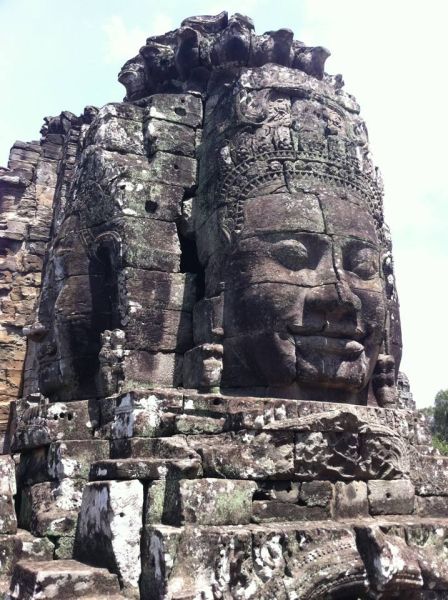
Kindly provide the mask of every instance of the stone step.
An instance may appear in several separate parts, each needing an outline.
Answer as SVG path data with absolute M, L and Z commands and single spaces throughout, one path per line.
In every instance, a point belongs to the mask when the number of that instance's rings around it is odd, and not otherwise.
M 9 592 L 6 596 L 6 600 L 55 600 L 71 600 L 77 598 L 88 598 L 105 599 L 120 598 L 120 590 L 117 576 L 110 573 L 105 569 L 95 568 L 73 560 L 58 560 L 56 561 L 21 561 L 15 567 L 12 577 Z
M 145 480 L 170 479 L 194 479 L 202 476 L 202 466 L 201 461 L 198 457 L 184 459 L 140 458 L 108 459 L 92 463 L 89 477 L 91 481 L 102 480 L 130 480 L 134 479 Z
M 19 528 L 15 535 L 0 535 L 0 576 L 9 578 L 13 570 L 16 563 L 21 560 L 47 561 L 53 559 L 54 548 L 54 544 L 47 538 L 34 537 L 30 532 Z

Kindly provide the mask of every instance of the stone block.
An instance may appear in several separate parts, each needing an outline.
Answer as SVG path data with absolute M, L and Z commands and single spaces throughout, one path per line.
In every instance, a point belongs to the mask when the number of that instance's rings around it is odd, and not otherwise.
M 369 513 L 369 505 L 367 497 L 367 483 L 360 481 L 348 482 L 350 483 L 340 482 L 334 483 L 334 516 L 341 519 L 350 518 L 366 517 Z
M 217 394 L 196 393 L 188 389 L 185 394 L 185 412 L 191 414 L 202 414 L 206 413 L 210 415 L 228 417 L 237 429 L 262 430 L 271 426 L 277 426 L 277 430 L 287 430 L 289 421 L 297 416 L 298 401 L 290 400 L 269 398 L 233 396 L 225 396 Z
M 193 322 L 194 344 L 199 345 L 205 343 L 215 342 L 219 343 L 222 339 L 224 334 L 223 329 L 223 308 L 224 300 L 222 295 L 215 297 L 202 299 L 195 304 L 193 314 Z
M 197 163 L 195 159 L 186 157 L 169 154 L 165 152 L 157 152 L 149 161 L 148 170 L 152 179 L 156 182 L 165 183 L 171 185 L 177 185 L 187 189 L 193 188 L 197 182 Z
M 177 482 L 170 483 L 170 480 L 164 479 L 160 479 L 149 483 L 146 493 L 146 502 L 145 504 L 146 510 L 144 514 L 144 525 L 161 524 L 164 522 L 164 515 L 171 507 L 176 506 L 177 508 L 178 494 L 178 487 Z
M 265 207 L 272 197 L 260 195 L 254 198 L 249 198 L 246 202 L 246 210 L 245 231 L 251 234 L 259 234 L 276 229 L 280 231 L 295 231 L 300 230 L 323 233 L 325 229 L 322 212 L 319 201 L 316 195 L 297 192 L 293 196 L 286 194 L 277 194 L 274 202 L 270 203 L 270 210 L 266 212 Z
M 374 515 L 387 514 L 411 514 L 414 510 L 414 505 L 415 489 L 412 483 L 407 479 L 392 481 L 374 480 L 367 483 L 370 513 Z
M 271 433 L 251 431 L 240 431 L 220 434 L 212 436 L 189 436 L 188 440 L 190 447 L 195 449 L 202 457 L 204 473 L 205 477 L 217 477 L 233 479 L 290 479 L 293 471 L 293 434 L 289 432 L 275 432 Z
M 171 458 L 135 458 L 113 459 L 96 462 L 92 464 L 90 474 L 90 480 L 110 480 L 108 479 L 127 480 L 135 479 L 142 480 L 173 479 L 188 478 L 202 477 L 202 464 L 200 458 L 198 457 L 181 459 Z
M 4 456 L 0 456 L 0 495 L 15 495 L 17 491 L 16 482 L 16 467 L 15 462 L 12 457 L 7 455 L 2 455 Z
M 196 298 L 195 276 L 189 273 L 171 273 L 132 268 L 128 267 L 123 271 L 127 300 L 138 314 L 140 304 L 141 309 L 149 308 L 156 310 L 161 309 L 166 310 L 192 312 Z
M 251 584 L 255 578 L 250 575 L 253 571 L 251 565 L 251 532 L 244 528 L 223 528 L 217 527 L 201 528 L 200 533 L 193 527 L 174 527 L 159 525 L 145 528 L 142 546 L 142 578 L 141 593 L 143 597 L 153 600 L 161 600 L 165 598 L 188 598 L 213 597 L 219 594 L 223 597 L 236 598 L 248 585 L 253 598 L 261 598 L 257 594 L 264 583 L 257 587 Z M 251 577 L 249 582 L 246 577 L 243 573 Z M 247 592 L 246 597 L 252 597 Z
M 74 542 L 75 538 L 73 534 L 73 536 L 61 536 L 56 539 L 56 545 L 54 553 L 56 559 L 61 560 L 72 559 L 73 557 Z
M 298 504 L 299 500 L 299 493 L 301 484 L 299 482 L 287 481 L 265 481 L 267 482 L 260 481 L 258 484 L 258 489 L 254 496 L 254 500 L 267 500 L 280 502 L 284 503 L 289 502 L 289 503 Z
M 311 507 L 329 507 L 333 500 L 333 485 L 327 481 L 313 481 L 311 482 L 304 482 L 301 484 L 299 496 L 299 502 L 304 505 Z
M 422 517 L 427 517 L 444 518 L 448 517 L 448 497 L 444 496 L 427 496 L 423 497 L 415 496 L 415 509 L 417 514 Z
M 183 355 L 172 352 L 150 352 L 138 350 L 128 350 L 123 362 L 122 367 L 124 375 L 124 380 L 122 384 L 122 391 L 132 391 L 137 388 L 150 390 L 155 387 L 161 386 L 174 387 L 180 385 L 182 378 L 182 369 Z
M 93 590 L 97 599 L 107 598 L 119 598 L 120 589 L 117 577 L 106 570 L 91 567 L 73 560 L 59 560 L 57 561 L 22 561 L 17 564 L 13 572 L 8 599 L 13 600 L 25 600 L 39 597 L 43 600 L 48 600 L 56 598 L 60 600 L 72 600 L 76 598 L 87 598 Z
M 252 511 L 252 497 L 256 487 L 255 483 L 246 481 L 203 479 L 182 480 L 178 481 L 166 479 L 152 482 L 148 485 L 145 520 L 145 524 L 162 524 L 179 525 L 183 523 L 190 525 L 194 523 L 199 526 L 235 525 L 246 524 L 250 522 Z
M 415 453 L 411 471 L 411 477 L 418 495 L 425 496 L 448 496 L 448 457 L 442 456 L 431 456 Z
M 0 534 L 15 534 L 17 530 L 17 520 L 14 506 L 14 502 L 13 498 L 11 494 L 0 494 Z
M 147 151 L 150 156 L 159 151 L 182 155 L 183 156 L 194 157 L 196 146 L 196 138 L 195 131 L 190 127 L 158 119 L 150 118 L 144 122 L 144 138 Z
M 189 94 L 153 94 L 148 100 L 146 118 L 152 118 L 163 119 L 171 122 L 184 124 L 194 128 L 201 127 L 202 123 L 203 112 L 202 101 L 200 97 Z
M 110 192 L 113 200 L 120 208 L 123 214 L 136 216 L 140 218 L 171 221 L 175 221 L 180 218 L 184 191 L 182 187 L 158 182 L 151 181 L 148 172 L 144 173 L 140 168 L 126 173 L 110 183 Z
M 252 511 L 252 497 L 256 489 L 256 484 L 250 481 L 213 479 L 184 480 L 180 480 L 178 485 L 179 503 L 179 513 L 173 524 L 188 523 L 202 526 L 209 525 L 239 525 L 249 523 Z
M 126 241 L 123 247 L 123 266 L 136 268 L 169 272 L 179 272 L 180 262 L 181 251 L 175 223 L 170 222 L 141 219 L 127 216 L 121 228 L 123 237 Z
M 192 331 L 192 320 L 191 313 L 184 311 L 156 309 L 130 306 L 126 327 L 126 344 L 129 348 L 149 352 L 173 352 L 182 353 L 191 348 L 193 342 Z
M 65 511 L 74 512 L 78 510 L 81 504 L 82 495 L 85 482 L 84 480 L 74 480 L 66 478 L 58 482 L 43 482 L 30 486 L 22 487 L 20 501 L 20 509 L 18 515 L 20 526 L 26 529 L 33 530 L 33 523 L 41 516 L 47 513 L 55 513 L 61 514 Z
M 84 490 L 82 504 L 79 516 L 74 549 L 75 558 L 93 565 L 107 568 L 112 572 L 117 574 L 122 584 L 132 590 L 137 590 L 141 571 L 140 556 L 140 532 L 142 524 L 143 500 L 143 485 L 138 481 L 105 481 L 88 483 Z
M 77 524 L 78 514 L 76 511 L 71 511 L 63 509 L 65 510 L 57 510 L 39 511 L 34 516 L 31 525 L 31 533 L 36 536 L 43 537 L 57 538 L 62 537 L 73 537 L 75 534 Z
M 197 451 L 187 443 L 186 436 L 180 435 L 175 436 L 154 438 L 129 438 L 115 439 L 111 441 L 111 458 L 147 458 L 170 459 L 195 459 L 199 458 Z
M 109 151 L 116 151 L 124 153 L 138 154 L 145 155 L 144 147 L 142 119 L 143 119 L 143 111 L 137 107 L 132 107 L 132 115 L 128 107 L 123 108 L 117 103 L 115 104 L 109 104 L 101 108 L 94 120 L 87 134 L 86 143 L 100 146 Z
M 384 429 L 379 432 L 373 433 L 356 433 L 348 431 L 320 431 L 300 432 L 296 433 L 295 454 L 295 472 L 298 479 L 304 480 L 325 479 L 333 481 L 341 480 L 346 481 L 357 479 L 365 480 L 374 479 L 395 479 L 409 472 L 409 457 L 407 448 L 402 439 L 395 435 L 384 434 Z M 295 424 L 293 429 L 299 425 Z
M 150 392 L 146 395 L 130 392 L 117 398 L 114 419 L 111 425 L 111 437 L 115 439 L 137 437 L 157 437 L 171 434 L 175 432 L 175 423 L 176 413 L 165 410 L 170 408 L 177 411 L 178 407 L 175 402 L 165 402 L 164 399 Z M 180 401 L 182 404 L 182 397 Z
M 263 523 L 289 521 L 304 521 L 325 520 L 331 517 L 330 507 L 310 506 L 306 506 L 295 504 L 288 502 L 268 501 L 254 501 L 252 508 L 253 512 L 252 521 L 256 523 Z
M 174 426 L 176 433 L 192 435 L 203 434 L 215 434 L 224 432 L 226 429 L 227 420 L 223 417 L 221 418 L 217 418 L 205 416 L 184 414 L 180 415 L 176 415 Z
M 223 347 L 219 344 L 202 344 L 191 349 L 184 354 L 183 369 L 183 383 L 186 388 L 191 388 L 209 391 L 219 387 L 221 382 L 221 378 L 223 366 Z
M 17 406 L 17 426 L 13 441 L 13 451 L 18 451 L 48 445 L 54 441 L 92 439 L 94 430 L 98 425 L 98 411 L 93 402 L 86 400 L 63 403 L 59 402 L 43 404 L 38 402 L 20 401 Z
M 91 462 L 109 458 L 109 442 L 106 440 L 96 440 L 68 440 L 60 442 L 54 442 L 49 446 L 48 455 L 48 471 L 51 478 L 60 480 L 68 477 L 72 479 L 88 479 Z

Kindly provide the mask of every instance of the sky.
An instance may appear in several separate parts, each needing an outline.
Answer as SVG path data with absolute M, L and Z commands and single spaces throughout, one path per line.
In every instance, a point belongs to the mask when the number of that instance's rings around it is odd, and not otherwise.
M 122 64 L 137 53 L 147 37 L 178 27 L 183 18 L 196 14 L 207 14 L 243 12 L 254 19 L 257 33 L 287 27 L 293 29 L 296 38 L 308 44 L 326 46 L 332 53 L 325 66 L 329 73 L 342 73 L 346 84 L 345 89 L 357 97 L 367 124 L 375 163 L 381 168 L 385 185 L 385 214 L 392 231 L 397 282 L 400 299 L 404 342 L 402 369 L 409 377 L 418 406 L 430 405 L 439 389 L 448 389 L 447 354 L 445 348 L 448 337 L 447 302 L 448 246 L 446 242 L 448 222 L 448 140 L 446 56 L 446 29 L 448 6 L 443 0 L 253 0 L 238 1 L 192 0 L 156 2 L 149 0 L 0 0 L 0 165 L 6 166 L 9 148 L 15 140 L 37 140 L 44 117 L 66 110 L 79 114 L 87 104 L 101 106 L 108 102 L 122 100 L 125 90 L 116 80 Z

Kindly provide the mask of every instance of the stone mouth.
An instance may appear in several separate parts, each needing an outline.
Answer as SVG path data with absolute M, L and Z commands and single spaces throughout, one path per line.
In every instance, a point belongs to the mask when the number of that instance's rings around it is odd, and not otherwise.
M 346 337 L 336 337 L 332 335 L 320 335 L 295 335 L 294 340 L 297 348 L 306 352 L 316 353 L 331 354 L 350 359 L 356 359 L 364 352 L 364 345 L 355 339 Z

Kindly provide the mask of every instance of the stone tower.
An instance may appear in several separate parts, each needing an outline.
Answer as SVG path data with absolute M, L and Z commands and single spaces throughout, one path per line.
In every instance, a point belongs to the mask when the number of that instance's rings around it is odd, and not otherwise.
M 257 35 L 249 17 L 221 15 L 187 18 L 177 30 L 151 38 L 122 69 L 118 78 L 126 89 L 125 101 L 45 120 L 41 142 L 14 144 L 8 169 L 0 171 L 2 274 L 1 321 L 4 405 L 10 407 L 3 458 L 0 552 L 3 587 L 8 600 L 135 597 L 147 600 L 333 600 L 380 599 L 440 600 L 448 597 L 448 463 L 431 448 L 428 427 L 416 416 L 407 378 L 400 373 L 401 333 L 390 234 L 384 221 L 382 180 L 369 152 L 367 131 L 355 99 L 344 91 L 342 77 L 325 74 L 326 49 L 296 42 L 289 28 Z

